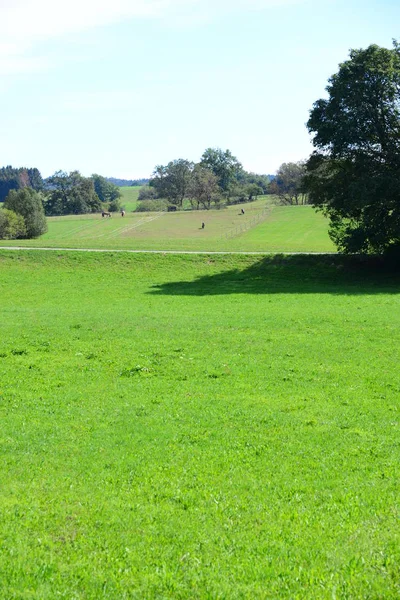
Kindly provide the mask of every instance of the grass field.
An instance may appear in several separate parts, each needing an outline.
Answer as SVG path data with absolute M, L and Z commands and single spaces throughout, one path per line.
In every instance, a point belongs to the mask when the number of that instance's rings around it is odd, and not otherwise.
M 400 589 L 399 470 L 400 315 L 399 276 L 334 256 L 273 257 L 229 256 L 187 256 L 1 251 L 0 420 L 1 484 L 0 491 L 0 597 L 10 599 L 69 599 L 316 598 L 399 598 Z
M 122 195 L 120 200 L 121 204 L 127 212 L 131 212 L 135 210 L 137 205 L 138 197 L 141 186 L 125 186 L 119 188 Z
M 265 198 L 245 205 L 245 215 L 240 214 L 240 207 L 232 206 L 224 210 L 200 211 L 186 211 L 174 213 L 129 213 L 123 218 L 117 213 L 110 219 L 104 219 L 99 215 L 86 215 L 48 218 L 49 232 L 36 240 L 1 241 L 0 246 L 21 246 L 87 248 L 135 249 L 142 250 L 171 250 L 297 252 L 335 252 L 335 248 L 327 235 L 328 224 L 326 219 L 309 206 L 287 207 L 268 205 Z M 206 229 L 200 228 L 204 220 Z M 130 190 L 136 188 L 123 188 Z

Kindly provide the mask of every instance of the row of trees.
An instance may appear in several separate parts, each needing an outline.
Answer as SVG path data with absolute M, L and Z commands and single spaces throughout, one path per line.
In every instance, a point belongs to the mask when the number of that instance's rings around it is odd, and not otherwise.
M 70 173 L 59 171 L 46 180 L 46 190 L 44 203 L 45 213 L 52 216 L 59 215 L 92 213 L 101 211 L 103 207 L 102 203 L 106 204 L 108 210 L 114 212 L 120 210 L 120 200 L 121 194 L 119 188 L 100 175 L 95 174 L 88 178 L 82 176 L 77 170 Z
M 121 194 L 119 188 L 100 175 L 95 174 L 88 178 L 84 177 L 77 171 L 67 173 L 60 171 L 47 179 L 43 180 L 38 169 L 15 168 L 8 166 L 0 170 L 0 196 L 2 203 L 0 211 L 0 239 L 9 239 L 32 238 L 38 237 L 47 231 L 47 225 L 45 216 L 92 213 L 101 211 L 105 208 L 109 211 L 117 211 L 121 209 L 120 200 Z
M 185 159 L 178 159 L 170 162 L 166 165 L 160 165 L 156 166 L 148 186 L 143 187 L 139 194 L 139 201 L 151 201 L 148 206 L 155 206 L 158 199 L 166 199 L 170 205 L 181 208 L 186 198 L 194 209 L 209 209 L 213 206 L 218 208 L 222 202 L 230 203 L 251 201 L 261 194 L 273 194 L 279 197 L 281 204 L 304 204 L 308 202 L 308 196 L 305 191 L 303 183 L 305 172 L 305 162 L 291 163 L 283 163 L 275 176 L 251 173 L 244 170 L 242 165 L 230 151 L 216 148 L 208 148 L 203 154 L 199 163 L 194 163 Z
M 189 200 L 193 208 L 209 209 L 213 206 L 219 207 L 222 201 L 230 202 L 237 201 L 249 201 L 261 194 L 267 193 L 270 180 L 267 175 L 259 175 L 246 172 L 236 157 L 228 150 L 224 151 L 218 148 L 207 148 L 203 154 L 199 163 L 195 163 L 185 159 L 174 160 L 165 165 L 156 165 L 149 186 L 142 189 L 139 195 L 141 201 L 163 198 L 167 200 L 169 204 L 178 208 L 182 207 L 185 199 Z
M 88 178 L 82 176 L 77 170 L 69 173 L 59 171 L 47 179 L 43 179 L 38 169 L 21 168 L 17 169 L 10 166 L 0 168 L 0 202 L 4 202 L 10 192 L 29 188 L 41 193 L 44 210 L 46 215 L 57 215 L 78 214 L 101 211 L 103 206 L 110 211 L 117 211 L 121 208 L 120 203 L 121 193 L 118 187 L 102 176 L 95 174 Z

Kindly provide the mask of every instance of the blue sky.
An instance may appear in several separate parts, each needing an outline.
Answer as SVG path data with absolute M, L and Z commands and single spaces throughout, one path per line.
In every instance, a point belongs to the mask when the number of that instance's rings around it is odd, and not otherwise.
M 273 174 L 282 162 L 302 160 L 310 154 L 312 147 L 305 125 L 313 102 L 324 95 L 328 78 L 348 56 L 349 49 L 365 47 L 372 43 L 390 47 L 392 38 L 400 38 L 400 1 L 392 0 L 69 0 L 0 0 L 0 165 L 37 166 L 45 177 L 57 170 L 78 170 L 86 176 L 94 173 L 125 178 L 148 177 L 156 164 L 164 164 L 177 157 L 197 161 L 206 147 L 229 148 L 247 170 Z

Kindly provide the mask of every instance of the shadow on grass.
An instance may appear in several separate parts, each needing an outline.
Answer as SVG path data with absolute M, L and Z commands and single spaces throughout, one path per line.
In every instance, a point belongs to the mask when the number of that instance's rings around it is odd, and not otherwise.
M 386 262 L 376 257 L 305 255 L 275 255 L 266 257 L 242 268 L 218 271 L 218 261 L 212 266 L 217 272 L 201 276 L 191 281 L 183 281 L 169 282 L 153 286 L 149 294 L 198 296 L 236 294 L 312 293 L 349 294 L 365 294 L 400 293 L 400 270 L 398 264 Z

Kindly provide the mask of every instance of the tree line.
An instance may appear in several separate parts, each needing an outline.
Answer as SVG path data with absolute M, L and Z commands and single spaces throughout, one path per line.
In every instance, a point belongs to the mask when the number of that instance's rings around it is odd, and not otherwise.
M 84 177 L 77 170 L 69 173 L 61 171 L 44 180 L 37 168 L 15 168 L 8 166 L 0 169 L 0 201 L 2 205 L 0 212 L 0 239 L 36 238 L 47 231 L 46 216 L 59 216 L 73 214 L 95 213 L 104 210 L 115 212 L 121 210 L 120 198 L 121 192 L 117 186 L 98 174 L 94 174 L 90 177 Z
M 121 196 L 119 188 L 105 177 L 95 174 L 88 178 L 83 176 L 77 171 L 70 172 L 58 171 L 48 179 L 43 179 L 38 168 L 15 168 L 9 166 L 0 168 L 0 202 L 4 202 L 10 190 L 17 190 L 27 187 L 42 193 L 44 206 L 46 214 L 53 215 L 76 214 L 90 212 L 101 209 L 101 203 L 110 203 L 118 201 Z
M 11 166 L 8 166 L 0 168 L 0 202 L 4 202 L 8 194 L 12 190 L 16 190 L 25 187 L 30 187 L 35 190 L 39 191 L 43 189 L 44 183 L 40 171 L 36 168 L 14 168 Z
M 283 203 L 294 204 L 306 203 L 307 197 L 302 188 L 302 178 L 304 174 L 304 163 L 288 163 L 281 166 L 276 176 L 266 175 L 247 172 L 230 150 L 223 150 L 219 148 L 207 148 L 202 155 L 200 161 L 196 163 L 182 158 L 171 161 L 166 165 L 156 165 L 148 185 L 140 190 L 139 197 L 139 210 L 151 210 L 157 207 L 163 207 L 159 200 L 166 200 L 167 205 L 179 209 L 183 207 L 186 199 L 192 209 L 201 209 L 219 208 L 224 204 L 252 201 L 260 195 L 271 193 L 277 195 Z
M 147 185 L 149 182 L 149 178 L 145 178 L 133 179 L 128 180 L 124 179 L 111 177 L 107 177 L 106 180 L 114 184 L 119 187 L 125 187 L 140 186 Z

